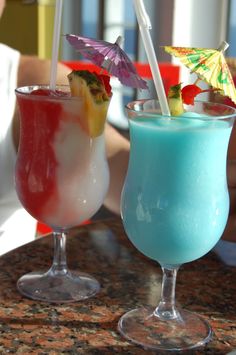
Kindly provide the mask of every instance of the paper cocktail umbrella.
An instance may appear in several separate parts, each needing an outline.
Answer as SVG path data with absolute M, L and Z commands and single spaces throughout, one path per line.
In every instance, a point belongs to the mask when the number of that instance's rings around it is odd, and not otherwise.
M 94 39 L 93 38 L 83 37 L 71 34 L 67 34 L 66 37 L 67 41 L 78 51 L 87 59 L 91 61 L 96 65 L 104 69 L 108 72 L 113 76 L 117 77 L 121 83 L 129 87 L 140 89 L 148 89 L 147 83 L 139 76 L 132 62 L 127 55 L 120 46 L 120 43 L 122 39 L 120 35 L 114 44 L 106 41 Z
M 174 56 L 178 58 L 184 65 L 190 69 L 192 73 L 196 73 L 199 78 L 207 83 L 214 88 L 220 90 L 219 92 L 228 97 L 236 104 L 236 91 L 232 76 L 229 69 L 227 64 L 223 52 L 228 48 L 228 43 L 222 42 L 221 46 L 217 49 L 198 48 L 178 47 L 164 46 L 165 51 Z

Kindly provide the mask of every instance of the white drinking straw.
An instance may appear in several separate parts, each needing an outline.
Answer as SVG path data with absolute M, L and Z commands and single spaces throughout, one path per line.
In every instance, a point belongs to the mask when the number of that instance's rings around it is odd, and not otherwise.
M 60 37 L 61 26 L 62 10 L 62 1 L 64 0 L 56 0 L 56 4 L 54 20 L 54 30 L 53 35 L 52 54 L 51 64 L 50 79 L 50 88 L 51 90 L 55 90 L 56 85 L 57 69 L 58 55 L 59 51 Z
M 139 28 L 143 41 L 148 60 L 151 70 L 154 82 L 155 87 L 159 101 L 161 109 L 163 115 L 170 116 L 170 112 L 165 92 L 163 83 L 160 72 L 153 45 L 149 30 L 152 28 L 149 16 L 147 14 L 142 0 L 133 0 L 136 14 L 139 26 Z

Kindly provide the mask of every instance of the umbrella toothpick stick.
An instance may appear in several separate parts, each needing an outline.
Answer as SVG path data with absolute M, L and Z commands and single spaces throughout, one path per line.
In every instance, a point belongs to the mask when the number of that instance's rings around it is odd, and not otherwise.
M 226 50 L 229 46 L 229 45 L 226 41 L 222 41 L 222 42 L 218 48 L 218 51 L 225 52 Z

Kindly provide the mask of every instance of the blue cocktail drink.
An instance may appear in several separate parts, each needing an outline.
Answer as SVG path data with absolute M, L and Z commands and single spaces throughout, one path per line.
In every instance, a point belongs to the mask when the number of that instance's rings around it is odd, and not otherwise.
M 236 110 L 227 106 L 204 102 L 198 102 L 193 106 L 188 106 L 186 112 L 180 117 L 163 117 L 160 113 L 160 109 L 157 100 L 141 100 L 128 104 L 127 111 L 129 119 L 131 146 L 129 166 L 122 194 L 121 210 L 124 227 L 128 237 L 137 249 L 148 257 L 157 261 L 161 266 L 164 274 L 161 300 L 156 310 L 138 309 L 126 313 L 119 322 L 119 328 L 122 334 L 127 338 L 148 348 L 157 349 L 181 350 L 194 348 L 207 342 L 211 337 L 211 330 L 207 323 L 200 317 L 187 311 L 176 309 L 174 292 L 176 274 L 180 265 L 200 258 L 212 249 L 220 238 L 226 225 L 229 211 L 229 197 L 227 185 L 226 168 L 227 150 Z
M 228 143 L 232 127 L 230 122 L 222 120 L 215 121 L 208 117 L 196 116 L 169 119 L 158 117 L 140 117 L 135 120 L 130 120 L 130 130 L 132 145 L 129 168 L 123 192 L 122 205 L 122 213 L 125 230 L 133 244 L 144 254 L 162 264 L 180 264 L 197 259 L 208 252 L 217 242 L 221 236 L 226 224 L 229 208 L 229 201 L 226 177 L 226 158 Z

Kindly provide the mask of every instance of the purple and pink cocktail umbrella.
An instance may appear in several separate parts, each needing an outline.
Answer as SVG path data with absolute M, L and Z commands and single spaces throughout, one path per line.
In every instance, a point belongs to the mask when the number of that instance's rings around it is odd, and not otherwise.
M 138 74 L 135 67 L 132 62 L 124 51 L 120 46 L 122 38 L 123 37 L 119 36 L 116 41 L 112 43 L 102 40 L 79 36 L 71 34 L 67 34 L 66 37 L 67 41 L 85 58 L 89 60 L 99 67 L 100 67 L 119 79 L 120 82 L 126 86 L 135 88 L 140 89 L 148 89 L 146 81 L 141 78 Z

